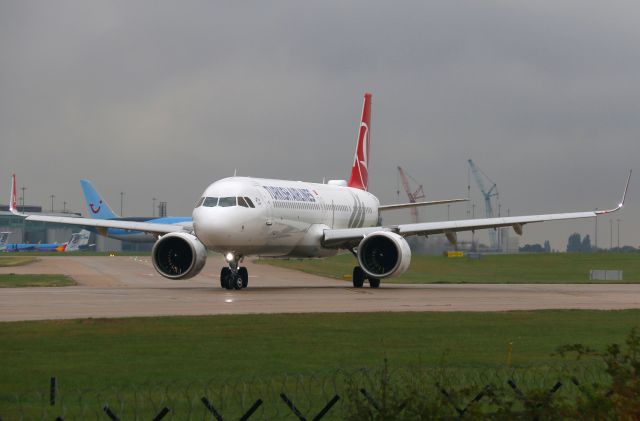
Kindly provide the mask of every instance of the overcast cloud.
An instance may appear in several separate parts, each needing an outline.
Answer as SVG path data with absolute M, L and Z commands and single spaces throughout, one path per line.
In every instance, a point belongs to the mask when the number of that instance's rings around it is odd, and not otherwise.
M 397 202 L 397 164 L 423 183 L 429 198 L 442 199 L 467 195 L 467 158 L 472 158 L 498 185 L 504 215 L 508 209 L 511 215 L 581 210 L 614 206 L 620 197 L 628 169 L 636 167 L 640 149 L 640 3 L 629 1 L 595 2 L 577 1 L 520 2 L 506 1 L 324 2 L 104 1 L 0 1 L 0 168 L 8 186 L 11 172 L 17 172 L 19 186 L 27 186 L 26 202 L 50 208 L 50 194 L 55 194 L 55 206 L 85 211 L 78 179 L 89 178 L 117 210 L 123 190 L 125 215 L 150 215 L 153 197 L 166 201 L 172 215 L 189 215 L 196 199 L 210 182 L 234 174 L 315 181 L 349 176 L 363 92 L 373 92 L 371 190 L 385 203 Z M 593 235 L 593 221 L 527 225 L 521 244 L 551 240 L 553 247 L 563 249 L 571 232 Z M 626 209 L 613 217 L 621 219 L 621 244 L 640 245 L 638 173 Z M 601 218 L 598 245 L 609 246 L 609 218 Z M 446 219 L 446 208 L 430 209 L 425 219 Z M 451 207 L 451 218 L 466 218 L 465 204 Z M 481 198 L 473 182 L 472 193 L 480 216 Z M 409 213 L 393 215 L 394 221 L 409 220 Z

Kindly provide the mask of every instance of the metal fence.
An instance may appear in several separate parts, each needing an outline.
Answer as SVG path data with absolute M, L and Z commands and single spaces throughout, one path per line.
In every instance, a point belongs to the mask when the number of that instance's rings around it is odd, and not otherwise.
M 500 410 L 489 396 L 499 394 L 506 405 L 525 407 L 529 395 L 539 396 L 541 391 L 548 394 L 548 399 L 570 399 L 584 392 L 583 385 L 606 384 L 608 379 L 603 366 L 595 364 L 582 365 L 576 364 L 522 369 L 516 368 L 482 368 L 472 367 L 436 368 L 414 367 L 392 368 L 386 365 L 374 369 L 340 370 L 310 374 L 285 375 L 268 379 L 259 378 L 239 380 L 217 379 L 201 382 L 162 381 L 89 389 L 65 387 L 64 379 L 44 379 L 42 389 L 31 393 L 20 393 L 10 396 L 0 396 L 0 420 L 188 420 L 330 420 L 359 419 L 357 414 L 364 409 L 375 419 L 405 419 L 399 415 L 410 411 L 432 411 L 436 419 L 460 419 L 472 409 L 490 414 Z M 375 413 L 399 414 L 397 418 L 387 416 L 375 418 Z
M 623 270 L 590 270 L 589 280 L 594 281 L 592 280 L 603 281 L 623 281 Z

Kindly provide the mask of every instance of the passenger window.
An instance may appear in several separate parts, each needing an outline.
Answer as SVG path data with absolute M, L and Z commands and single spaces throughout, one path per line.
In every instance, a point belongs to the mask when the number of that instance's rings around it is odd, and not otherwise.
M 239 206 L 244 207 L 249 207 L 244 198 L 243 197 L 239 197 L 237 198 L 238 204 Z
M 253 203 L 250 198 L 246 197 L 245 198 L 245 199 L 250 208 L 255 208 L 254 204 Z
M 223 207 L 229 207 L 236 206 L 236 197 L 221 197 L 218 202 L 218 206 Z
M 218 202 L 218 198 L 216 197 L 206 197 L 203 202 L 203 206 L 208 207 L 213 207 L 217 206 Z

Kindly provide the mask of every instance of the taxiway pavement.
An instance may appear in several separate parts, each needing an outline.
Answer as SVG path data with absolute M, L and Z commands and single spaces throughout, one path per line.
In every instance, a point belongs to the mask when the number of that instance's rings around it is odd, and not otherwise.
M 640 309 L 640 284 L 516 284 L 444 284 L 402 285 L 381 283 L 380 289 L 352 288 L 350 282 L 330 279 L 266 265 L 246 264 L 249 270 L 249 288 L 238 291 L 221 289 L 219 283 L 219 271 L 223 264 L 222 259 L 210 258 L 203 272 L 190 280 L 176 281 L 165 279 L 156 273 L 148 257 L 121 257 L 58 256 L 39 258 L 38 262 L 22 267 L 0 268 L 0 273 L 67 274 L 77 281 L 77 286 L 53 288 L 0 288 L 0 321 L 147 316 L 283 313 L 414 311 L 493 311 L 559 309 Z

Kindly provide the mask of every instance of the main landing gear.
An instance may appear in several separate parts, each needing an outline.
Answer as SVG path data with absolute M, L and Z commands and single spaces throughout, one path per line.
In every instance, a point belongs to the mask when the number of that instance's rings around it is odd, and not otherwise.
M 364 272 L 361 267 L 357 266 L 353 269 L 352 279 L 354 288 L 362 288 L 366 278 L 368 280 L 370 288 L 378 288 L 380 284 L 380 280 L 379 279 L 367 277 L 367 276 Z
M 220 283 L 221 287 L 230 290 L 234 289 L 239 290 L 248 286 L 248 272 L 246 267 L 239 267 L 238 262 L 243 259 L 227 259 L 229 266 L 222 268 L 220 275 Z

